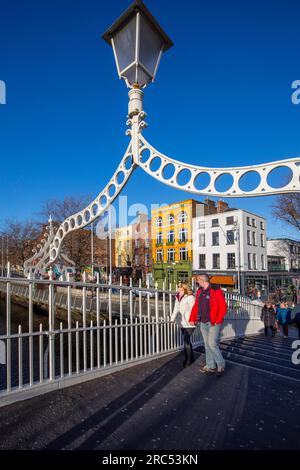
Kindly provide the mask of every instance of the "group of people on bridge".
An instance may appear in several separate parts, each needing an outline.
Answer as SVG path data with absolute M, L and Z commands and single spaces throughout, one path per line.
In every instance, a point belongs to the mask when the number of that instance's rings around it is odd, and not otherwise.
M 202 334 L 204 342 L 206 359 L 206 363 L 199 371 L 203 373 L 216 373 L 218 377 L 222 376 L 225 370 L 225 362 L 219 347 L 219 339 L 223 321 L 227 311 L 227 306 L 223 292 L 220 288 L 212 285 L 209 280 L 209 276 L 205 274 L 197 275 L 196 281 L 199 287 L 195 296 L 187 284 L 183 283 L 179 286 L 171 319 L 179 325 L 183 334 L 185 358 L 183 365 L 185 367 L 191 365 L 194 361 L 194 355 L 191 341 L 191 337 L 196 327 L 197 323 L 200 323 L 200 330 Z
M 191 365 L 194 361 L 194 356 L 191 338 L 195 330 L 197 324 L 200 324 L 200 329 L 204 342 L 206 363 L 199 371 L 206 374 L 215 373 L 219 377 L 223 375 L 225 371 L 225 361 L 220 350 L 219 343 L 221 330 L 227 311 L 227 305 L 223 291 L 217 286 L 213 286 L 210 282 L 210 277 L 206 274 L 202 274 L 197 276 L 196 280 L 198 288 L 195 296 L 193 290 L 185 283 L 180 283 L 176 297 L 174 308 L 170 319 L 179 325 L 182 333 L 184 342 L 184 352 L 185 356 L 183 367 Z M 277 304 L 270 302 L 263 305 L 261 313 L 261 319 L 264 323 L 264 333 L 267 337 L 270 328 L 273 337 L 281 330 L 284 338 L 287 338 L 289 333 L 289 325 L 293 324 L 298 328 L 299 340 L 300 338 L 300 305 L 295 305 L 293 309 L 284 299 Z

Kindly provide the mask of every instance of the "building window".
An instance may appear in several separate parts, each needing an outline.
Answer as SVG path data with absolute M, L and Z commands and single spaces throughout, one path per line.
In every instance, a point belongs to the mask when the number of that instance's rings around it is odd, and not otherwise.
M 181 211 L 179 214 L 178 218 L 178 222 L 180 223 L 184 223 L 187 222 L 187 213 L 185 211 Z
M 121 251 L 121 241 L 118 241 L 118 251 Z
M 212 232 L 212 245 L 214 246 L 218 246 L 219 244 L 219 232 Z
M 140 248 L 140 241 L 141 240 L 137 239 L 135 241 L 135 248 Z
M 261 230 L 264 230 L 265 229 L 264 222 L 262 221 L 260 221 L 260 226 Z
M 253 218 L 252 221 L 252 226 L 254 227 L 258 226 L 256 224 L 256 219 Z
M 234 217 L 232 216 L 228 216 L 230 217 L 226 217 L 226 225 L 233 225 L 234 223 Z
M 235 269 L 236 265 L 235 258 L 235 253 L 228 253 L 227 256 L 227 269 Z
M 163 260 L 163 250 L 159 249 L 161 250 L 157 250 L 156 253 L 156 261 L 158 262 L 162 262 Z
M 213 269 L 220 269 L 220 255 L 219 253 L 215 254 L 217 253 L 213 254 Z
M 158 228 L 162 227 L 162 217 L 158 217 L 156 220 L 156 227 Z
M 121 266 L 121 255 L 118 255 L 118 266 Z
M 214 227 L 218 227 L 219 225 L 219 219 L 212 219 L 212 225 L 210 226 Z
M 205 221 L 199 221 L 198 226 L 199 229 L 205 229 Z
M 265 270 L 265 258 L 263 254 L 261 256 L 261 264 L 262 270 Z
M 167 251 L 167 257 L 168 261 L 175 261 L 175 249 L 173 248 L 169 249 Z
M 146 253 L 145 256 L 145 266 L 149 266 L 149 253 Z
M 206 255 L 204 254 L 200 254 L 199 257 L 199 269 L 206 269 Z
M 204 234 L 199 234 L 199 246 L 201 247 L 205 247 L 205 234 L 203 233 Z
M 168 230 L 168 243 L 174 243 L 175 239 L 174 230 L 170 230 L 169 232 Z
M 250 226 L 251 225 L 250 221 L 250 217 L 247 217 L 247 225 Z
M 145 241 L 145 248 L 149 248 L 150 244 L 150 241 L 148 237 Z
M 265 239 L 264 234 L 262 234 L 260 235 L 261 243 L 261 247 L 265 247 Z
M 127 240 L 126 243 L 126 248 L 128 252 L 130 248 L 130 240 Z
M 135 265 L 138 266 L 139 266 L 140 260 L 140 256 L 139 255 L 135 255 Z
M 232 230 L 228 230 L 227 233 L 227 244 L 229 245 L 233 245 L 235 242 L 234 231 Z
M 256 232 L 252 232 L 252 236 L 253 246 L 257 246 Z
M 179 249 L 180 261 L 187 261 L 188 259 L 188 249 L 186 247 L 182 247 Z
M 257 269 L 257 256 L 255 252 L 253 255 L 253 269 L 257 270 L 255 269 Z
M 163 235 L 162 232 L 158 232 L 156 235 L 156 242 L 157 244 L 161 244 L 163 241 L 163 237 L 162 239 Z
M 252 254 L 248 253 L 248 269 L 250 270 L 252 269 L 251 265 L 252 267 L 251 259 L 251 255 Z
M 169 214 L 167 218 L 167 224 L 170 225 L 174 225 L 174 216 L 173 214 Z
M 179 241 L 182 242 L 186 242 L 188 237 L 187 236 L 187 229 L 185 228 L 181 228 L 179 231 Z
M 247 244 L 250 245 L 251 245 L 251 234 L 250 230 L 247 230 Z

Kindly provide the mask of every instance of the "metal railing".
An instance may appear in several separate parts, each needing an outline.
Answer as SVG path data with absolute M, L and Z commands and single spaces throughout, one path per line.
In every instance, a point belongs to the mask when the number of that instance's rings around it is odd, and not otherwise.
M 110 284 L 65 282 L 49 280 L 34 280 L 15 278 L 0 278 L 0 289 L 2 299 L 0 303 L 0 406 L 22 399 L 104 375 L 108 373 L 178 351 L 184 346 L 180 329 L 170 318 L 174 305 L 174 293 L 170 290 L 160 290 L 130 286 Z M 243 297 L 226 294 L 228 312 L 222 330 L 222 337 L 242 336 L 259 332 L 263 326 L 260 318 L 261 308 Z M 201 332 L 196 328 L 191 340 L 195 346 L 202 344 Z M 40 313 L 39 305 L 47 305 L 47 310 Z M 22 315 L 18 313 L 20 300 L 22 300 Z M 80 297 L 80 309 L 76 305 L 76 300 Z

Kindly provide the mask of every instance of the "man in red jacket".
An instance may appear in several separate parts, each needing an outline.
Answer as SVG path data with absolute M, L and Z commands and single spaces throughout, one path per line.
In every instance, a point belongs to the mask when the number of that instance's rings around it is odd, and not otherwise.
M 220 376 L 224 373 L 225 367 L 225 362 L 219 347 L 219 340 L 222 324 L 227 311 L 227 307 L 224 295 L 220 288 L 214 288 L 209 281 L 209 276 L 205 274 L 197 275 L 197 282 L 199 286 L 196 296 L 196 300 L 191 312 L 189 321 L 193 324 L 200 322 L 200 328 L 204 342 L 206 357 L 206 364 L 200 371 L 204 373 L 209 373 L 217 371 L 217 375 Z

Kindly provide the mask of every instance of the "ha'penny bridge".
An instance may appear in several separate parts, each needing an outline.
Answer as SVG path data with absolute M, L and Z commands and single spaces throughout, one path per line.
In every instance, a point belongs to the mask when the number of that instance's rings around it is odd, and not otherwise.
M 164 184 L 195 194 L 228 197 L 252 197 L 299 192 L 300 157 L 240 167 L 209 168 L 177 161 L 161 153 L 144 138 L 143 131 L 147 127 L 143 103 L 143 88 L 154 80 L 162 54 L 172 46 L 172 42 L 142 2 L 137 0 L 126 11 L 105 33 L 104 38 L 113 49 L 119 76 L 129 86 L 128 134 L 130 141 L 118 168 L 106 186 L 86 208 L 69 217 L 56 229 L 52 224 L 30 259 L 23 264 L 26 278 L 2 277 L 0 281 L 0 449 L 192 449 L 269 448 L 271 435 L 274 448 L 299 448 L 300 368 L 291 361 L 294 331 L 288 339 L 263 337 L 260 305 L 236 294 L 225 293 L 228 309 L 221 335 L 221 349 L 226 361 L 226 374 L 221 378 L 200 374 L 199 369 L 204 363 L 203 343 L 199 328 L 195 329 L 192 339 L 197 360 L 188 368 L 182 369 L 182 353 L 183 343 L 180 330 L 170 319 L 174 304 L 174 293 L 168 285 L 161 290 L 124 285 L 107 284 L 53 280 L 51 276 L 51 267 L 58 258 L 68 260 L 63 251 L 64 238 L 71 232 L 87 226 L 104 214 L 123 189 L 138 166 Z M 281 167 L 288 168 L 291 178 L 280 187 L 272 187 L 271 175 Z M 232 179 L 230 185 L 222 193 L 217 189 L 218 183 L 226 174 Z M 258 180 L 256 187 L 245 189 L 244 181 L 251 174 Z M 14 305 L 22 303 L 23 323 L 17 320 Z M 50 280 L 44 280 L 42 275 L 50 269 Z M 66 316 L 60 319 L 59 310 L 65 310 Z M 75 292 L 79 290 L 81 294 L 79 304 Z

